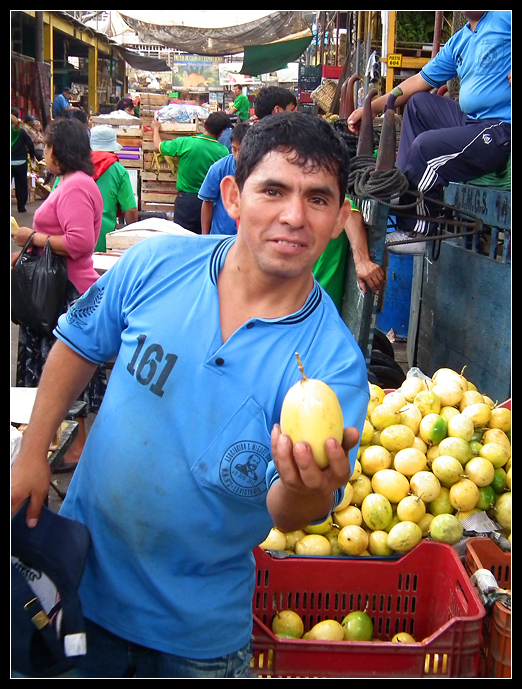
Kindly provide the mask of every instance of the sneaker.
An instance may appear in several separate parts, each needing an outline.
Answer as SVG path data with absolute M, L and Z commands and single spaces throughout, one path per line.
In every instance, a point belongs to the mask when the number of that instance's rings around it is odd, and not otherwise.
M 398 254 L 423 254 L 426 250 L 426 241 L 422 241 L 421 238 L 424 235 L 414 232 L 408 232 L 401 230 L 396 230 L 386 235 L 386 245 L 385 250 L 391 253 Z M 404 244 L 388 245 L 392 242 L 409 242 Z

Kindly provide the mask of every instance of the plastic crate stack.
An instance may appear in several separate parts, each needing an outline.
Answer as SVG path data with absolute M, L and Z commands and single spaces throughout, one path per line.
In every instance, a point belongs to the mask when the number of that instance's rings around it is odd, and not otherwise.
M 501 601 L 497 600 L 484 618 L 481 642 L 481 654 L 479 666 L 479 677 L 511 678 L 511 611 Z M 502 551 L 490 538 L 471 538 L 466 542 L 467 550 L 465 565 L 470 575 L 481 569 L 489 570 L 493 575 L 501 589 L 511 590 L 511 553 Z

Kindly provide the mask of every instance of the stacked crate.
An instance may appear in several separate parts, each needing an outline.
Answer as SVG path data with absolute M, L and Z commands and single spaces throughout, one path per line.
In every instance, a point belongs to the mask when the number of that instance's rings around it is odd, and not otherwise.
M 124 147 L 117 153 L 120 162 L 126 169 L 141 170 L 143 167 L 143 128 L 141 119 L 137 118 L 130 118 L 99 116 L 95 116 L 90 119 L 94 126 L 101 125 L 110 126 L 116 129 L 116 133 L 117 141 Z
M 151 124 L 157 111 L 169 103 L 169 96 L 165 94 L 149 93 L 144 92 L 139 94 L 140 100 L 140 117 L 132 120 L 115 116 L 92 117 L 93 125 L 107 125 L 116 128 L 118 141 L 123 147 L 118 153 L 119 160 L 129 171 L 135 192 L 139 211 L 173 213 L 176 195 L 177 159 L 171 158 L 168 162 L 154 151 L 153 136 Z M 169 122 L 161 124 L 160 135 L 162 140 L 169 140 L 182 136 L 191 136 L 199 132 L 199 120 L 188 123 Z
M 176 197 L 177 159 L 170 159 L 171 165 L 154 151 L 153 137 L 151 123 L 155 114 L 161 107 L 168 105 L 169 99 L 167 95 L 140 93 L 140 117 L 144 123 L 143 144 L 143 169 L 141 175 L 141 210 L 150 212 L 159 211 L 173 212 Z M 161 141 L 171 140 L 180 136 L 191 136 L 197 133 L 199 128 L 197 121 L 193 123 L 180 123 L 174 122 L 162 123 L 160 129 Z

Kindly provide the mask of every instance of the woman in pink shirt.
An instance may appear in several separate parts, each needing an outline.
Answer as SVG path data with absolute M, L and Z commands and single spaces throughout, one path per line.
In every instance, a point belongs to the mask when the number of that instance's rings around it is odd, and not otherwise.
M 92 176 L 94 171 L 88 134 L 83 125 L 76 119 L 60 118 L 51 122 L 44 134 L 44 156 L 49 172 L 60 177 L 60 184 L 49 196 L 34 215 L 33 228 L 21 227 L 12 233 L 13 240 L 22 247 L 34 231 L 31 247 L 42 248 L 49 237 L 52 251 L 66 258 L 70 288 L 63 312 L 98 279 L 98 274 L 94 269 L 92 255 L 100 233 L 103 207 L 102 196 Z M 50 349 L 55 340 L 53 336 L 20 325 L 16 385 L 22 387 L 37 387 Z M 76 445 L 80 451 L 71 449 L 66 458 L 74 463 L 78 459 L 85 433 L 83 420 L 89 412 L 98 412 L 106 385 L 105 369 L 101 366 L 80 399 L 87 401 L 80 423 L 80 431 Z M 18 252 L 11 257 L 12 266 L 18 256 Z

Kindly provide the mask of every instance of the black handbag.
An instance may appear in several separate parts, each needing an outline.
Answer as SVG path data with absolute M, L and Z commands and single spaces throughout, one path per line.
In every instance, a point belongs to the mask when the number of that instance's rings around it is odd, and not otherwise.
M 52 332 L 64 308 L 67 291 L 68 279 L 67 266 L 65 257 L 57 255 L 51 250 L 49 237 L 41 254 L 28 251 L 34 235 L 34 231 L 25 244 L 11 271 L 11 320 L 16 324 L 20 325 L 46 333 Z

